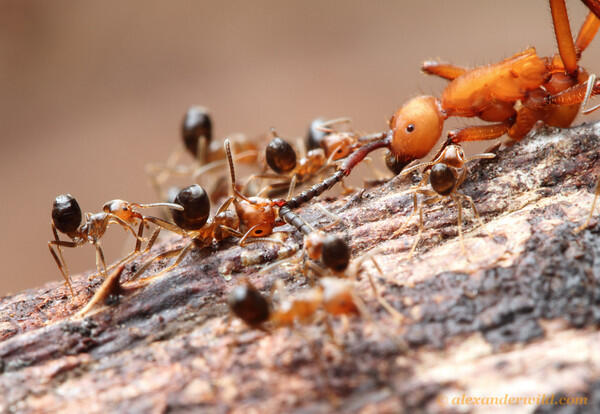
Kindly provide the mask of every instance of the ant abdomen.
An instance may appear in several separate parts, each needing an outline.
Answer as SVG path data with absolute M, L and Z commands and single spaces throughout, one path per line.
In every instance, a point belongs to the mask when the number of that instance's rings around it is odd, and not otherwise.
M 443 163 L 439 163 L 434 165 L 431 169 L 430 174 L 430 183 L 433 189 L 439 194 L 445 196 L 451 194 L 454 190 L 457 180 L 456 174 L 452 171 L 452 168 Z
M 270 168 L 277 173 L 282 174 L 293 170 L 296 166 L 296 161 L 297 159 L 296 154 L 292 146 L 286 141 L 279 137 L 274 137 L 267 146 L 265 151 L 266 161 Z
M 323 140 L 329 133 L 325 131 L 322 128 L 325 123 L 325 120 L 321 118 L 317 118 L 311 122 L 307 133 L 306 140 L 307 149 L 309 150 L 321 148 L 321 144 Z
M 63 194 L 56 197 L 53 203 L 52 214 L 52 220 L 56 228 L 61 232 L 67 234 L 74 233 L 78 228 L 82 220 L 82 213 L 79 205 L 75 198 L 68 194 Z
M 212 139 L 212 121 L 207 109 L 200 106 L 193 106 L 188 109 L 183 119 L 181 127 L 181 133 L 186 148 L 195 158 L 197 155 L 199 142 L 203 137 L 209 143 Z
M 327 235 L 322 242 L 322 250 L 321 252 L 323 264 L 328 268 L 336 272 L 342 272 L 348 267 L 350 259 L 350 249 L 346 241 L 340 235 Z
M 247 324 L 251 326 L 258 326 L 268 321 L 270 317 L 271 312 L 269 303 L 261 293 L 249 283 L 236 286 L 232 291 L 228 300 L 228 304 L 233 313 Z
M 209 197 L 203 188 L 197 184 L 193 184 L 181 190 L 174 199 L 173 202 L 182 206 L 185 210 L 181 211 L 171 209 L 173 219 L 178 226 L 185 230 L 197 230 L 203 227 L 207 222 L 210 212 L 210 201 Z

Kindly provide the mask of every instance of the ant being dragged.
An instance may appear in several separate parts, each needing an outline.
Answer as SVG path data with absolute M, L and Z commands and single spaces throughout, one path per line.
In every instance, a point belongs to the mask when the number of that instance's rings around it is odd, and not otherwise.
M 150 164 L 145 168 L 160 199 L 167 200 L 167 194 L 163 186 L 170 176 L 192 177 L 194 181 L 207 172 L 223 167 L 225 163 L 225 155 L 221 144 L 213 140 L 213 124 L 211 116 L 206 108 L 199 106 L 192 106 L 187 111 L 182 121 L 181 128 L 181 135 L 185 149 L 194 158 L 195 162 L 189 165 L 179 165 L 178 163 L 181 153 L 180 149 L 171 154 L 165 164 Z M 238 154 L 235 161 L 250 164 L 256 162 L 258 152 L 255 145 L 241 135 L 232 140 L 232 145 Z
M 180 247 L 166 251 L 150 259 L 139 268 L 134 277 L 141 275 L 150 265 L 156 261 L 176 256 L 174 262 L 151 278 L 146 278 L 145 282 L 162 274 L 174 268 L 181 263 L 193 246 L 206 247 L 215 242 L 219 242 L 231 236 L 238 237 L 240 246 L 258 242 L 268 242 L 282 244 L 280 240 L 267 237 L 273 233 L 273 228 L 282 224 L 277 215 L 277 207 L 285 201 L 273 201 L 268 199 L 256 197 L 246 197 L 237 190 L 235 172 L 229 138 L 224 141 L 225 152 L 229 165 L 233 195 L 221 204 L 214 217 L 209 219 L 210 211 L 210 199 L 205 190 L 198 184 L 191 185 L 183 189 L 174 197 L 173 202 L 180 208 L 172 211 L 173 219 L 181 234 L 188 238 L 189 242 Z M 228 209 L 233 204 L 235 212 Z
M 114 200 L 106 203 L 103 207 L 103 212 L 93 214 L 86 213 L 84 222 L 82 224 L 82 212 L 77 200 L 69 194 L 64 194 L 56 197 L 53 203 L 51 227 L 55 239 L 48 242 L 50 252 L 72 294 L 73 292 L 69 277 L 68 267 L 62 253 L 61 247 L 75 248 L 87 243 L 94 245 L 96 252 L 96 265 L 99 274 L 105 277 L 108 270 L 129 260 L 140 251 L 141 247 L 144 226 L 149 222 L 171 231 L 177 231 L 177 227 L 170 223 L 152 216 L 145 216 L 139 213 L 135 208 L 166 207 L 181 209 L 181 206 L 168 203 L 161 203 L 145 204 L 131 203 L 121 200 Z M 100 240 L 105 233 L 109 225 L 114 223 L 119 224 L 126 230 L 131 232 L 136 239 L 135 250 L 117 263 L 107 268 Z M 59 239 L 58 231 L 66 235 L 72 240 L 68 241 Z M 157 230 L 148 243 L 148 250 L 158 235 Z M 140 221 L 137 234 L 133 227 L 138 220 Z
M 593 12 L 589 13 L 580 30 L 576 42 L 572 39 L 564 0 L 550 0 L 554 29 L 560 53 L 552 57 L 543 58 L 538 56 L 534 48 L 530 48 L 498 63 L 470 69 L 437 62 L 424 62 L 423 71 L 450 80 L 440 99 L 432 96 L 417 96 L 396 111 L 389 122 L 389 131 L 381 133 L 349 155 L 335 173 L 327 179 L 289 200 L 279 211 L 282 218 L 291 210 L 321 194 L 350 174 L 353 168 L 371 152 L 380 148 L 386 148 L 390 151 L 388 163 L 397 172 L 413 161 L 426 156 L 437 143 L 442 133 L 444 122 L 449 117 L 477 117 L 492 124 L 481 126 L 471 126 L 449 133 L 449 141 L 454 143 L 494 139 L 506 134 L 513 140 L 521 140 L 540 120 L 550 126 L 567 127 L 574 121 L 585 93 L 573 93 L 557 98 L 560 93 L 574 87 L 584 90 L 589 86 L 585 84 L 588 77 L 587 72 L 578 65 L 578 60 L 593 38 L 600 25 L 600 20 Z M 586 4 L 600 6 L 600 0 L 587 0 Z M 591 94 L 599 94 L 600 90 L 593 87 Z
M 418 232 L 408 257 L 412 257 L 420 239 L 424 225 L 422 204 L 430 204 L 449 197 L 457 207 L 458 234 L 463 254 L 469 258 L 464 243 L 462 229 L 462 200 L 468 201 L 481 227 L 486 228 L 471 197 L 456 191 L 466 178 L 468 170 L 466 163 L 478 159 L 492 159 L 496 155 L 492 153 L 484 153 L 466 157 L 462 148 L 456 144 L 450 144 L 443 148 L 439 155 L 433 161 L 421 163 L 403 171 L 400 175 L 406 175 L 418 169 L 425 167 L 422 179 L 417 185 L 409 190 L 413 195 L 413 210 L 403 226 L 392 235 L 392 239 L 402 233 L 405 228 L 415 214 L 419 213 L 419 221 Z M 419 205 L 418 200 L 419 194 L 428 198 Z M 423 188 L 428 179 L 432 189 Z

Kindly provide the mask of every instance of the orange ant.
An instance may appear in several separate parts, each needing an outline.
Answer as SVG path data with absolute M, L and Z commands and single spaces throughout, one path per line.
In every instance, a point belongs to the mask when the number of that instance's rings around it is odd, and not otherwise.
M 413 211 L 403 226 L 393 234 L 392 238 L 401 233 L 414 215 L 418 212 L 419 216 L 419 228 L 408 257 L 411 257 L 419 242 L 423 229 L 423 207 L 418 204 L 418 193 L 429 198 L 422 202 L 429 205 L 443 198 L 451 198 L 457 207 L 458 234 L 463 253 L 468 256 L 464 243 L 462 229 L 462 201 L 467 200 L 472 208 L 475 215 L 481 227 L 486 228 L 471 197 L 456 191 L 466 178 L 467 170 L 466 163 L 473 160 L 494 158 L 496 154 L 488 153 L 477 154 L 467 158 L 462 148 L 456 144 L 448 144 L 433 161 L 421 163 L 403 171 L 400 175 L 406 175 L 425 166 L 426 169 L 420 182 L 409 191 L 413 193 Z M 422 188 L 428 178 L 432 190 Z
M 149 164 L 146 169 L 154 187 L 161 199 L 168 199 L 162 187 L 166 181 L 171 175 L 182 176 L 191 176 L 195 181 L 202 175 L 210 171 L 223 166 L 225 155 L 221 144 L 212 140 L 213 132 L 212 119 L 207 109 L 200 106 L 191 106 L 186 113 L 181 124 L 181 134 L 185 148 L 194 158 L 196 162 L 191 165 L 177 165 L 181 151 L 174 151 L 165 164 Z M 237 154 L 236 161 L 250 164 L 256 162 L 257 154 L 255 145 L 242 136 L 240 136 L 231 142 Z
M 173 231 L 177 230 L 176 226 L 158 218 L 150 216 L 143 216 L 134 208 L 146 208 L 164 206 L 180 209 L 180 206 L 167 203 L 141 204 L 128 202 L 121 200 L 114 200 L 106 203 L 103 207 L 103 212 L 94 214 L 86 213 L 85 220 L 82 225 L 82 212 L 77 200 L 69 194 L 57 196 L 53 202 L 51 228 L 55 239 L 48 242 L 50 252 L 72 294 L 73 290 L 70 282 L 68 268 L 63 256 L 61 247 L 75 248 L 87 243 L 94 245 L 96 252 L 96 264 L 98 273 L 105 277 L 107 270 L 127 261 L 140 251 L 144 226 L 146 222 L 150 222 L 160 227 Z M 130 231 L 136 239 L 136 244 L 134 251 L 114 265 L 107 268 L 103 251 L 101 246 L 100 239 L 105 233 L 109 225 L 114 223 L 119 224 L 126 230 Z M 58 232 L 66 234 L 72 241 L 60 240 Z M 148 243 L 147 250 L 154 241 L 158 235 L 157 230 Z M 137 234 L 133 228 L 137 220 L 141 220 Z
M 572 123 L 591 83 L 584 83 L 588 78 L 587 72 L 577 64 L 581 54 L 590 43 L 600 25 L 600 20 L 593 12 L 600 7 L 600 0 L 585 0 L 591 10 L 580 30 L 577 40 L 573 43 L 564 0 L 550 0 L 553 22 L 560 54 L 550 58 L 539 58 L 534 48 L 530 48 L 496 64 L 479 67 L 470 70 L 453 65 L 436 62 L 424 62 L 423 72 L 439 76 L 450 81 L 440 99 L 432 96 L 417 96 L 396 111 L 389 122 L 390 130 L 379 134 L 348 156 L 338 170 L 330 177 L 286 202 L 280 209 L 280 216 L 285 220 L 290 211 L 326 191 L 346 176 L 371 152 L 380 148 L 387 148 L 390 152 L 388 163 L 395 171 L 399 171 L 411 162 L 428 154 L 438 141 L 442 133 L 444 121 L 450 116 L 473 117 L 495 123 L 483 126 L 472 126 L 448 133 L 448 142 L 458 142 L 494 139 L 506 134 L 513 140 L 520 140 L 530 131 L 539 119 L 552 126 L 567 127 Z M 600 86 L 591 88 L 591 96 L 600 93 Z

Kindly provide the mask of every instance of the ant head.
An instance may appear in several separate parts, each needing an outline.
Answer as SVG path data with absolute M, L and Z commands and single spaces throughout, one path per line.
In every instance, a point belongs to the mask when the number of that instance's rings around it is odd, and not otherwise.
M 56 228 L 61 232 L 67 234 L 75 232 L 81 223 L 82 219 L 82 213 L 80 207 L 75 198 L 68 194 L 64 194 L 56 197 L 53 203 L 52 212 L 52 220 Z
M 322 261 L 328 268 L 336 272 L 342 272 L 347 268 L 350 260 L 350 249 L 346 241 L 340 235 L 328 235 L 323 239 L 322 246 Z
M 324 149 L 327 156 L 328 157 L 332 156 L 332 153 L 334 153 L 332 160 L 337 160 L 345 157 L 349 155 L 352 149 L 352 146 L 355 140 L 353 134 L 346 132 L 341 132 L 337 133 L 332 133 L 326 136 L 322 139 L 321 144 Z
M 259 291 L 247 282 L 246 284 L 236 286 L 229 295 L 228 304 L 233 313 L 247 324 L 251 326 L 258 326 L 268 321 L 270 316 L 270 308 L 268 302 Z
M 212 139 L 212 121 L 207 109 L 199 106 L 194 106 L 189 108 L 184 117 L 181 126 L 181 133 L 186 148 L 195 158 L 197 155 L 198 147 L 200 139 L 205 138 L 209 143 Z
M 210 201 L 208 195 L 200 185 L 194 184 L 183 189 L 178 193 L 173 202 L 182 206 L 184 209 L 183 211 L 175 210 L 171 210 L 174 222 L 181 228 L 187 230 L 196 230 L 202 228 L 207 221 L 210 213 Z
M 132 209 L 131 204 L 126 201 L 117 199 L 116 200 L 112 200 L 104 204 L 102 209 L 104 213 L 112 214 L 128 222 L 133 221 L 136 215 Z
M 407 163 L 426 156 L 435 145 L 441 136 L 445 115 L 441 108 L 440 101 L 433 97 L 429 96 L 420 96 L 410 100 L 395 113 L 390 120 L 389 125 L 393 133 L 393 137 L 390 149 L 399 161 Z
M 387 151 L 386 155 L 385 156 L 385 163 L 387 168 L 396 175 L 400 173 L 408 163 L 409 162 L 404 162 L 394 156 L 394 155 L 391 151 Z
M 453 168 L 444 163 L 437 163 L 431 168 L 429 177 L 432 188 L 439 194 L 445 196 L 451 194 L 454 190 L 457 183 L 457 177 L 455 173 Z
M 460 145 L 456 144 L 449 144 L 443 151 L 439 158 L 443 164 L 445 164 L 448 166 L 456 168 L 462 168 L 465 163 L 465 156 L 464 151 Z
M 292 170 L 296 167 L 296 154 L 293 148 L 288 142 L 277 136 L 275 136 L 266 147 L 266 162 L 273 171 L 280 174 L 288 172 Z
M 306 145 L 308 150 L 316 149 L 321 148 L 321 144 L 323 140 L 328 134 L 327 132 L 322 130 L 321 127 L 324 125 L 325 121 L 323 118 L 318 118 L 313 120 L 309 126 L 308 131 L 306 137 Z

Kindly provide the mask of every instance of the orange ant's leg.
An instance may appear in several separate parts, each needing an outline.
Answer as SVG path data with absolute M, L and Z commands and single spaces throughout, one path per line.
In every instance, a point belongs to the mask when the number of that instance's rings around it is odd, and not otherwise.
M 600 1 L 596 0 L 582 0 L 582 1 L 591 11 L 593 13 L 599 18 L 600 18 Z
M 451 64 L 443 63 L 435 61 L 425 61 L 422 65 L 421 70 L 425 73 L 431 75 L 437 76 L 447 80 L 451 81 L 455 79 L 465 73 L 467 69 L 457 66 Z
M 577 56 L 569 22 L 565 1 L 563 0 L 550 0 L 550 5 L 556 38 L 560 55 L 566 70 L 570 74 L 575 73 L 578 67 L 577 60 Z
M 499 123 L 481 126 L 472 126 L 457 130 L 449 131 L 448 134 L 448 139 L 453 143 L 458 143 L 468 141 L 474 141 L 489 140 L 498 138 L 507 133 L 510 127 L 508 123 L 504 122 L 505 123 Z
M 515 122 L 511 126 L 508 131 L 508 136 L 512 139 L 518 141 L 525 137 L 531 130 L 535 124 L 540 118 L 535 112 L 528 107 L 524 106 L 518 110 Z
M 576 50 L 579 55 L 586 49 L 591 42 L 595 36 L 600 26 L 600 19 L 591 11 L 586 18 L 586 19 L 581 27 L 576 40 L 575 45 Z M 600 2 L 598 2 L 599 8 L 600 11 Z
M 547 99 L 550 104 L 561 105 L 568 105 L 577 104 L 583 102 L 585 107 L 588 99 L 592 96 L 600 94 L 600 80 L 596 81 L 596 76 L 592 73 L 586 82 L 578 84 L 559 93 L 548 97 Z M 588 114 L 599 108 L 597 107 L 582 110 L 582 113 Z

